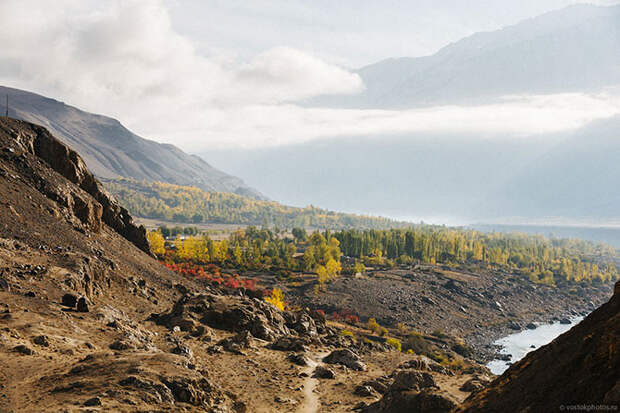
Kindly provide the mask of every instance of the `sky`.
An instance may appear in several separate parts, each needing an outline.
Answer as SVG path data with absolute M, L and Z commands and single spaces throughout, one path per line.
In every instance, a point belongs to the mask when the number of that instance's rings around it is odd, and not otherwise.
M 565 0 L 450 0 L 438 1 L 301 0 L 54 0 L 3 0 L 0 4 L 0 84 L 36 92 L 93 112 L 115 117 L 133 131 L 146 138 L 175 144 L 190 152 L 202 152 L 210 148 L 251 147 L 288 144 L 336 136 L 452 130 L 454 124 L 466 122 L 469 132 L 493 133 L 502 132 L 524 135 L 573 129 L 595 119 L 620 113 L 620 101 L 614 96 L 571 94 L 544 96 L 511 97 L 499 104 L 474 107 L 435 107 L 412 110 L 352 110 L 302 107 L 294 102 L 324 94 L 357 94 L 365 87 L 353 69 L 393 56 L 421 56 L 431 54 L 449 43 L 479 31 L 493 30 L 577 2 Z M 596 1 L 602 5 L 615 4 L 619 1 Z

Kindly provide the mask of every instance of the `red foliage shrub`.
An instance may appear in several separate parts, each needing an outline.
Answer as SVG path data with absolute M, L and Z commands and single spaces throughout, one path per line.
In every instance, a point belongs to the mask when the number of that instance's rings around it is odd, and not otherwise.
M 223 286 L 227 288 L 235 289 L 244 288 L 253 291 L 257 288 L 256 280 L 250 279 L 240 278 L 238 274 L 234 274 L 233 276 L 228 275 L 224 277 L 222 276 L 219 268 L 213 264 L 209 264 L 203 267 L 192 262 L 175 263 L 169 262 L 162 262 L 162 264 L 173 271 L 185 276 L 199 278 L 205 280 L 214 284 Z
M 359 321 L 359 317 L 350 310 L 346 309 L 344 309 L 339 311 L 335 311 L 331 314 L 330 318 L 335 321 L 343 321 L 349 324 L 357 324 Z

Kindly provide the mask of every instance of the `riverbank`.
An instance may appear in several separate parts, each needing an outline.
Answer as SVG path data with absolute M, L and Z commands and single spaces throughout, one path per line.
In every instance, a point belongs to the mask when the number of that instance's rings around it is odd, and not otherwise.
M 272 274 L 259 274 L 261 285 L 281 287 L 291 304 L 323 310 L 327 315 L 347 313 L 356 315 L 363 324 L 370 318 L 375 318 L 380 325 L 389 328 L 396 328 L 399 323 L 424 335 L 432 335 L 439 332 L 465 341 L 472 351 L 470 357 L 482 365 L 496 357 L 499 348 L 493 344 L 497 339 L 525 329 L 529 323 L 548 323 L 587 314 L 608 300 L 612 293 L 613 284 L 574 285 L 555 287 L 532 283 L 524 277 L 473 266 L 456 268 L 439 265 L 427 265 L 414 267 L 403 267 L 386 270 L 369 271 L 363 275 L 342 275 L 329 284 L 326 291 L 316 294 L 313 289 L 314 277 L 309 275 L 294 277 L 290 283 L 283 282 Z
M 583 316 L 570 319 L 570 323 L 566 323 L 567 319 L 548 324 L 536 325 L 536 328 L 524 330 L 501 338 L 495 341 L 493 345 L 501 347 L 499 352 L 500 357 L 490 361 L 486 366 L 493 374 L 499 375 L 503 373 L 509 366 L 525 357 L 529 352 L 534 350 L 549 343 L 562 334 L 566 332 L 583 320 Z

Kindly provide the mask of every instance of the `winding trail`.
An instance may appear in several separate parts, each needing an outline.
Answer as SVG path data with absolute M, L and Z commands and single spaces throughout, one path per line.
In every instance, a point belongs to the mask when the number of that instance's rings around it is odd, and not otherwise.
M 308 365 L 303 371 L 308 374 L 303 383 L 303 390 L 304 398 L 297 411 L 300 413 L 315 413 L 319 412 L 320 403 L 318 394 L 314 391 L 319 383 L 319 379 L 311 377 L 315 368 L 320 365 L 323 365 L 322 359 L 328 355 L 328 352 L 322 352 L 318 353 L 313 353 Z

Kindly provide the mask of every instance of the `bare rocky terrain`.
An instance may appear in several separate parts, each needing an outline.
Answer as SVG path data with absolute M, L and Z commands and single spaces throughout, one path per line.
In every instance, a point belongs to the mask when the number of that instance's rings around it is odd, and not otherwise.
M 464 339 L 474 350 L 474 358 L 481 362 L 487 362 L 497 354 L 497 348 L 491 344 L 498 338 L 535 325 L 585 315 L 609 299 L 613 289 L 613 284 L 577 286 L 571 289 L 557 288 L 532 283 L 519 276 L 474 267 L 467 269 L 436 265 L 370 271 L 366 275 L 342 276 L 330 283 L 326 291 L 316 296 L 309 284 L 289 288 L 287 294 L 302 305 L 321 309 L 326 313 L 350 311 L 358 315 L 363 322 L 373 317 L 383 326 L 395 328 L 399 322 L 421 333 L 428 334 L 438 330 L 451 336 Z
M 421 356 L 403 354 L 379 343 L 356 342 L 339 334 L 339 326 L 325 322 L 320 314 L 302 309 L 286 313 L 242 291 L 222 292 L 169 271 L 149 255 L 143 228 L 135 227 L 129 215 L 104 192 L 77 154 L 53 138 L 45 129 L 25 122 L 2 119 L 0 128 L 0 412 L 117 411 L 137 412 L 168 411 L 260 412 L 289 411 L 350 411 L 353 407 L 364 408 L 382 399 L 391 389 L 424 387 L 443 402 L 454 406 L 470 393 L 457 390 L 476 372 L 458 375 Z M 398 378 L 399 370 L 427 372 L 423 375 Z
M 55 139 L 43 128 L 21 121 L 0 118 L 0 412 L 160 412 L 171 411 L 252 412 L 402 412 L 448 412 L 463 406 L 464 411 L 506 411 L 484 409 L 485 402 L 512 400 L 528 390 L 527 365 L 537 365 L 538 372 L 558 356 L 575 368 L 566 387 L 578 385 L 577 374 L 588 374 L 589 358 L 583 352 L 595 348 L 593 367 L 603 373 L 591 376 L 587 383 L 613 403 L 615 393 L 608 391 L 617 375 L 617 305 L 607 305 L 580 330 L 572 329 L 571 344 L 584 339 L 584 346 L 552 344 L 533 353 L 490 384 L 492 391 L 480 393 L 493 379 L 486 369 L 464 359 L 464 368 L 454 369 L 417 354 L 406 354 L 392 349 L 381 340 L 355 340 L 341 332 L 343 325 L 326 321 L 322 314 L 300 305 L 283 312 L 259 298 L 253 291 L 217 289 L 197 279 L 187 279 L 166 269 L 150 255 L 143 228 L 136 226 L 128 213 L 111 198 L 88 170 L 79 155 Z M 334 283 L 319 305 L 347 304 L 343 285 L 355 292 L 363 312 L 375 305 L 381 321 L 411 313 L 405 321 L 421 329 L 454 325 L 452 333 L 468 337 L 477 327 L 460 314 L 473 314 L 498 325 L 530 319 L 535 314 L 543 320 L 550 314 L 535 312 L 536 304 L 561 308 L 551 292 L 529 288 L 491 274 L 457 274 L 447 268 L 421 268 L 346 278 Z M 574 312 L 594 304 L 606 294 L 604 287 L 575 300 Z M 504 310 L 488 309 L 482 296 L 486 290 Z M 538 386 L 553 386 L 552 378 L 541 374 L 534 383 Z M 529 304 L 521 307 L 518 293 L 528 297 Z M 369 302 L 362 301 L 362 290 L 372 298 Z M 347 326 L 361 336 L 369 332 Z M 379 280 L 386 292 L 376 292 Z M 408 304 L 415 312 L 401 309 Z

